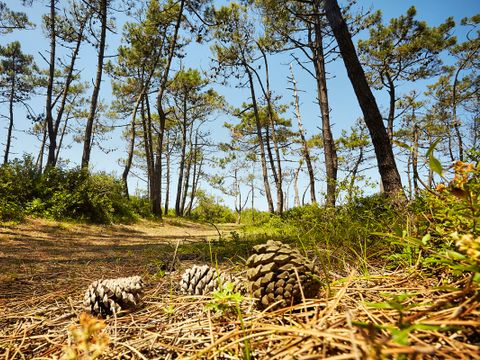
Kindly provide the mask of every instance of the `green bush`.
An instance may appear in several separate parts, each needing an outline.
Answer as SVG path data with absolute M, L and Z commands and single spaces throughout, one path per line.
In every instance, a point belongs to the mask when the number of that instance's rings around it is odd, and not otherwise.
M 37 173 L 32 157 L 27 156 L 20 160 L 16 160 L 0 167 L 0 221 L 20 220 L 26 215 L 44 217 L 60 220 L 80 220 L 98 223 L 129 222 L 136 220 L 138 216 L 135 210 L 139 209 L 140 204 L 138 200 L 131 201 L 125 196 L 121 181 L 112 176 L 105 173 L 99 173 L 91 174 L 87 171 L 78 168 L 74 169 L 50 168 L 42 174 Z M 142 215 L 147 213 L 146 206 L 142 204 Z
M 210 222 L 215 223 L 232 223 L 236 221 L 236 216 L 232 210 L 225 206 L 220 204 L 215 201 L 214 197 L 208 195 L 202 191 L 197 191 L 197 204 L 193 210 L 190 217 L 195 220 Z

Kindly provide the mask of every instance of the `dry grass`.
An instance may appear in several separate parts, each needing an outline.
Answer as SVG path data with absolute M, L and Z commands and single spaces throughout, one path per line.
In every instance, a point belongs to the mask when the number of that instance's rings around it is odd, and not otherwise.
M 330 275 L 335 279 L 328 292 L 297 306 L 272 312 L 261 312 L 255 309 L 253 301 L 245 297 L 239 308 L 241 317 L 233 303 L 230 311 L 219 315 L 204 307 L 212 298 L 179 295 L 177 286 L 181 271 L 191 263 L 183 260 L 178 269 L 161 279 L 148 272 L 149 259 L 145 260 L 143 250 L 135 248 L 138 253 L 114 262 L 104 258 L 113 239 L 123 234 L 116 246 L 138 246 L 157 241 L 157 245 L 170 241 L 168 231 L 161 234 L 162 228 L 149 231 L 149 227 L 76 227 L 55 232 L 48 223 L 46 231 L 38 227 L 47 223 L 39 222 L 33 231 L 32 223 L 18 227 L 2 229 L 1 245 L 19 240 L 24 234 L 35 231 L 30 240 L 47 241 L 63 237 L 65 251 L 48 253 L 40 244 L 38 260 L 42 265 L 11 263 L 18 266 L 15 274 L 11 274 L 0 280 L 0 359 L 44 358 L 60 358 L 67 347 L 80 351 L 72 336 L 73 327 L 78 327 L 82 295 L 89 283 L 97 278 L 143 274 L 149 285 L 145 292 L 143 306 L 118 318 L 106 319 L 104 333 L 108 335 L 109 345 L 104 350 L 104 359 L 235 359 L 239 358 L 266 359 L 370 359 L 393 358 L 424 359 L 476 359 L 480 357 L 480 292 L 470 284 L 469 279 L 460 279 L 446 288 L 438 279 L 417 273 L 376 271 L 379 275 L 364 277 L 351 270 L 344 276 Z M 2 247 L 2 270 L 8 268 L 6 259 L 15 258 L 14 247 Z M 402 304 L 401 311 L 385 305 L 389 300 L 391 305 L 396 301 Z M 26 249 L 18 251 L 25 260 L 30 242 L 25 242 Z M 204 227 L 205 236 L 213 236 L 216 232 Z M 74 236 L 83 229 L 88 235 Z M 81 256 L 77 254 L 80 248 L 86 251 Z M 32 264 L 36 258 L 32 253 Z

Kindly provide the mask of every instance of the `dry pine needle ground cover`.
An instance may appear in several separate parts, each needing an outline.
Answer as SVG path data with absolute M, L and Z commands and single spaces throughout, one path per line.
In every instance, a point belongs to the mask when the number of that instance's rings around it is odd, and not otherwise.
M 145 223 L 129 226 L 105 226 L 77 225 L 31 220 L 25 224 L 0 227 L 0 359 L 94 358 L 97 354 L 104 359 L 235 359 L 240 358 L 263 359 L 376 359 L 387 358 L 428 359 L 476 359 L 480 357 L 480 290 L 472 286 L 469 279 L 460 279 L 447 287 L 436 277 L 427 277 L 415 271 L 400 271 L 372 270 L 369 276 L 363 276 L 354 269 L 344 269 L 330 276 L 334 281 L 318 298 L 293 307 L 270 312 L 257 311 L 252 300 L 245 296 L 239 305 L 229 297 L 184 296 L 179 293 L 178 282 L 184 269 L 195 263 L 209 263 L 209 259 L 192 245 L 216 238 L 216 229 L 187 222 L 159 224 Z M 83 292 L 93 280 L 141 274 L 148 285 L 144 293 L 142 306 L 116 318 L 98 320 L 82 313 Z M 226 261 L 220 263 L 221 270 L 241 273 L 242 267 Z M 224 311 L 218 313 L 212 309 L 212 304 L 222 307 Z M 180 262 L 171 261 L 176 248 Z M 227 234 L 232 228 L 219 228 Z M 180 244 L 189 244 L 186 248 L 176 247 Z M 174 272 L 167 271 L 175 264 Z

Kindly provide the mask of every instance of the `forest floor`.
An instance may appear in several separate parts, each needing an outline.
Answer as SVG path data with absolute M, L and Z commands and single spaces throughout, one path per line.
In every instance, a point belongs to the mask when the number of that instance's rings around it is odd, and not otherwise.
M 442 283 L 441 274 L 426 275 L 413 269 L 391 270 L 377 267 L 366 274 L 350 265 L 329 274 L 331 282 L 318 299 L 308 300 L 294 307 L 268 312 L 256 310 L 252 299 L 246 297 L 239 303 L 228 297 L 188 296 L 179 294 L 178 283 L 183 271 L 192 264 L 212 264 L 212 253 L 221 270 L 241 274 L 241 261 L 255 243 L 242 243 L 220 240 L 239 228 L 233 225 L 214 226 L 168 219 L 164 223 L 142 222 L 132 225 L 97 226 L 30 219 L 24 223 L 0 226 L 0 359 L 50 359 L 54 358 L 93 359 L 96 348 L 104 359 L 321 359 L 378 359 L 382 358 L 427 359 L 475 359 L 480 357 L 480 293 L 465 277 L 449 284 Z M 92 281 L 105 278 L 122 277 L 141 274 L 147 285 L 142 307 L 122 316 L 103 321 L 81 315 L 83 294 Z M 223 306 L 224 311 L 219 313 L 212 310 L 212 305 Z M 104 327 L 101 336 L 95 329 Z

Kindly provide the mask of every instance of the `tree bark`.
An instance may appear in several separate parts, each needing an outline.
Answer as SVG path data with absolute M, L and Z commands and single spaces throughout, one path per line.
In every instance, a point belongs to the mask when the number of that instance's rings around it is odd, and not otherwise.
M 47 160 L 47 167 L 53 167 L 55 162 L 56 137 L 54 129 L 52 110 L 53 104 L 52 100 L 53 94 L 53 86 L 55 74 L 56 41 L 55 16 L 56 18 L 55 0 L 51 0 L 50 3 L 50 56 L 46 100 L 46 119 L 49 142 L 49 150 Z
M 248 66 L 245 66 L 245 70 L 247 74 L 248 78 L 252 101 L 256 126 L 257 135 L 257 139 L 259 144 L 260 154 L 260 158 L 265 192 L 267 200 L 268 208 L 270 213 L 274 213 L 274 209 L 270 186 L 268 179 L 268 174 L 267 169 L 265 149 L 262 134 L 261 124 L 258 109 L 252 74 Z
M 291 81 L 293 86 L 293 92 L 295 107 L 295 114 L 299 130 L 300 137 L 302 144 L 302 154 L 305 160 L 309 177 L 311 202 L 316 203 L 315 183 L 315 179 L 313 167 L 310 154 L 310 150 L 306 139 L 301 116 L 299 102 L 299 98 L 297 89 L 297 85 L 293 70 L 292 64 L 290 64 L 291 77 Z M 298 205 L 294 206 L 300 206 L 300 201 L 298 198 Z M 297 204 L 297 202 L 294 203 Z
M 257 46 L 261 52 L 265 67 L 265 75 L 266 89 L 261 85 L 267 103 L 267 112 L 271 131 L 271 135 L 276 159 L 276 167 L 272 159 L 271 160 L 271 166 L 275 182 L 277 194 L 277 213 L 282 214 L 284 206 L 283 177 L 281 159 L 275 127 L 275 123 L 273 107 L 271 98 L 269 70 L 269 66 L 266 54 L 264 50 L 261 46 Z M 272 158 L 271 153 L 270 151 L 268 155 Z M 260 84 L 261 84 L 260 77 L 258 77 Z
M 337 153 L 335 143 L 331 129 L 330 118 L 330 111 L 328 99 L 324 53 L 323 44 L 322 26 L 320 16 L 315 16 L 314 31 L 315 37 L 312 52 L 317 84 L 318 99 L 322 120 L 322 133 L 324 153 L 327 179 L 326 178 L 327 187 L 326 206 L 335 206 L 336 198 L 336 186 L 338 167 Z M 319 9 L 318 0 L 315 4 L 315 12 L 318 13 Z
M 365 121 L 368 127 L 376 155 L 379 171 L 386 194 L 394 199 L 398 197 L 401 201 L 405 200 L 405 195 L 403 191 L 401 179 L 398 170 L 396 166 L 392 147 L 383 123 L 382 117 L 363 70 L 358 58 L 350 33 L 341 13 L 340 9 L 336 0 L 324 0 L 324 6 L 326 15 L 338 44 L 348 74 L 364 116 Z
M 157 163 L 154 179 L 153 193 L 151 198 L 153 214 L 161 219 L 162 215 L 161 192 L 161 188 L 162 168 L 161 164 L 162 160 L 161 157 L 163 149 L 163 144 L 166 122 L 166 114 L 162 103 L 168 80 L 169 73 L 176 46 L 184 8 L 185 0 L 181 0 L 179 12 L 176 21 L 172 38 L 168 52 L 166 64 L 160 82 L 156 100 L 160 126 L 158 137 L 158 142 Z
M 132 113 L 130 133 L 130 139 L 129 146 L 126 163 L 122 175 L 122 180 L 126 196 L 129 197 L 128 181 L 128 176 L 132 165 L 135 146 L 136 130 L 136 120 L 138 109 L 143 98 L 143 91 L 137 99 Z
M 7 164 L 8 162 L 9 155 L 10 151 L 12 134 L 13 130 L 14 119 L 13 104 L 14 106 L 15 84 L 15 73 L 13 76 L 11 88 L 9 96 L 9 123 L 7 135 L 7 139 L 4 157 L 4 164 Z
M 101 85 L 103 70 L 106 39 L 107 21 L 107 0 L 101 0 L 100 5 L 99 13 L 101 20 L 101 31 L 99 45 L 99 52 L 97 60 L 97 69 L 96 78 L 92 95 L 89 113 L 85 133 L 82 161 L 81 165 L 82 169 L 88 169 L 89 165 L 92 145 L 93 131 L 93 127 L 97 110 L 98 100 Z

